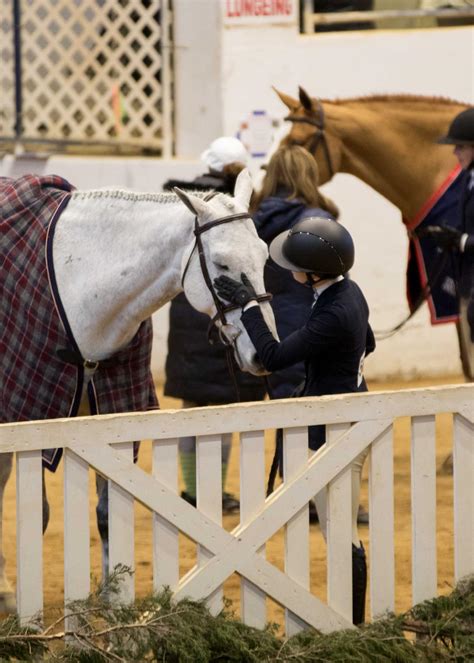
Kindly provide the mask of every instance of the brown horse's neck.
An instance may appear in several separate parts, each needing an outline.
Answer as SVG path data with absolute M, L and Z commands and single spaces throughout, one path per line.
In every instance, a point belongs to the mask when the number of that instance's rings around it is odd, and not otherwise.
M 447 130 L 450 122 L 457 113 L 465 107 L 460 104 L 434 100 L 430 101 L 404 97 L 398 98 L 356 100 L 338 103 L 324 102 L 328 132 L 335 133 L 343 142 L 339 170 L 357 176 L 400 209 L 403 217 L 408 220 L 412 219 L 431 195 L 436 191 L 457 164 L 451 146 L 440 146 L 434 141 Z

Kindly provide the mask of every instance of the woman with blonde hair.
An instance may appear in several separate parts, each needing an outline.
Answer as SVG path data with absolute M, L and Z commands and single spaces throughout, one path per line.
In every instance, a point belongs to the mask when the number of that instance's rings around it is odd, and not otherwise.
M 257 210 L 265 200 L 276 198 L 303 203 L 308 208 L 317 209 L 324 212 L 336 220 L 339 215 L 339 210 L 333 201 L 323 195 L 318 189 L 319 181 L 319 172 L 317 164 L 313 157 L 303 147 L 296 145 L 282 146 L 273 154 L 267 167 L 261 190 L 255 198 L 252 209 Z M 264 208 L 273 206 L 269 202 L 264 204 Z M 309 216 L 305 212 L 302 217 Z
M 293 145 L 281 147 L 273 154 L 267 166 L 261 189 L 252 202 L 252 215 L 260 237 L 269 245 L 274 238 L 283 231 L 291 229 L 297 222 L 307 217 L 316 216 L 336 220 L 339 213 L 337 206 L 318 190 L 319 176 L 318 167 L 313 157 L 301 146 Z M 296 282 L 288 271 L 283 269 L 269 258 L 265 272 L 265 287 L 273 296 L 272 306 L 274 311 L 279 336 L 282 340 L 305 324 L 314 301 L 312 289 Z M 273 398 L 288 398 L 304 379 L 305 371 L 303 362 L 272 374 L 269 378 Z

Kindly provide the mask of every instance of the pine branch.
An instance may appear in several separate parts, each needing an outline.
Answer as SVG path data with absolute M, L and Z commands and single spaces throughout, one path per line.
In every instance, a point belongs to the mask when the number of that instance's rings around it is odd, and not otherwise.
M 187 600 L 173 603 L 171 590 L 136 601 L 132 606 L 118 603 L 120 579 L 128 570 L 121 566 L 111 577 L 108 584 L 101 585 L 86 600 L 71 602 L 66 606 L 67 614 L 54 619 L 46 629 L 38 632 L 38 625 L 32 622 L 30 628 L 22 626 L 18 620 L 10 618 L 0 623 L 0 661 L 35 661 L 40 658 L 51 663 L 128 663 L 139 661 L 178 661 L 182 663 L 207 663 L 221 661 L 244 661 L 248 663 L 292 662 L 305 663 L 322 660 L 338 663 L 363 663 L 380 660 L 387 663 L 468 661 L 473 659 L 474 643 L 474 579 L 459 584 L 450 595 L 427 601 L 399 616 L 391 615 L 357 629 L 335 632 L 327 636 L 310 628 L 288 639 L 278 638 L 276 625 L 259 630 L 244 625 L 231 613 L 229 603 L 221 614 L 214 618 L 203 603 Z M 423 636 L 413 641 L 406 638 L 407 631 Z M 65 628 L 67 617 L 75 627 Z

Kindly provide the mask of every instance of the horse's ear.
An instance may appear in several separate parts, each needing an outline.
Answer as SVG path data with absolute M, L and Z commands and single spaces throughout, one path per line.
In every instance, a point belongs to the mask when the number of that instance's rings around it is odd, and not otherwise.
M 274 90 L 281 100 L 287 107 L 290 111 L 295 111 L 299 106 L 300 105 L 298 101 L 294 98 L 281 92 L 278 90 L 273 86 L 272 85 L 273 90 Z
M 199 216 L 199 211 L 203 211 L 202 208 L 202 201 L 197 197 L 182 190 L 177 187 L 173 187 L 174 192 L 186 206 L 195 216 Z
M 299 97 L 301 104 L 305 110 L 310 111 L 314 110 L 313 109 L 313 104 L 312 100 L 306 91 L 300 85 L 299 87 Z
M 235 183 L 234 194 L 234 198 L 242 205 L 247 209 L 249 208 L 250 200 L 252 195 L 253 189 L 252 181 L 251 176 L 249 170 L 245 168 L 239 174 L 237 178 Z

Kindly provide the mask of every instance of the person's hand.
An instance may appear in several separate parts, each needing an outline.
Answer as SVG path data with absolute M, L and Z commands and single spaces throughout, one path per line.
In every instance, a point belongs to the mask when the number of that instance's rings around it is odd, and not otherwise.
M 220 276 L 214 280 L 214 286 L 219 297 L 224 300 L 233 304 L 243 307 L 252 300 L 256 300 L 257 296 L 253 287 L 246 275 L 242 273 L 240 282 L 225 275 Z
M 419 238 L 428 237 L 432 239 L 438 246 L 447 251 L 460 250 L 460 242 L 462 234 L 459 230 L 448 226 L 427 226 L 417 233 Z

